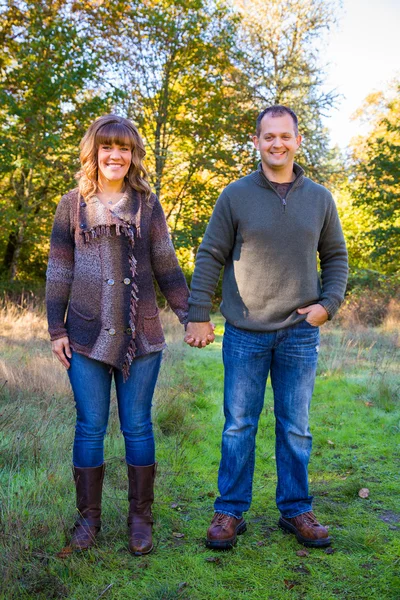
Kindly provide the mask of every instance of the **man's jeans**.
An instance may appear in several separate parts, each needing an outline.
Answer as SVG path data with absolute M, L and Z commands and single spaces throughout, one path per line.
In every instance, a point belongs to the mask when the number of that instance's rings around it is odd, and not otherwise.
M 312 497 L 308 495 L 308 465 L 313 441 L 309 429 L 309 408 L 315 380 L 319 346 L 319 328 L 312 326 L 304 320 L 296 325 L 270 333 L 243 330 L 226 323 L 223 344 L 223 358 L 225 370 L 224 399 L 225 424 L 222 439 L 222 453 L 218 481 L 220 495 L 215 501 L 215 510 L 238 518 L 249 509 L 252 497 L 252 487 L 255 459 L 255 441 L 259 418 L 263 407 L 266 382 L 270 371 L 274 397 L 274 408 L 276 423 L 276 460 L 278 479 L 276 498 L 278 508 L 283 517 L 290 518 L 311 510 Z
M 86 357 L 73 351 L 68 372 L 76 404 L 77 416 L 73 455 L 73 466 L 84 468 L 101 466 L 104 461 L 104 438 L 108 422 L 112 376 L 109 365 Z M 151 414 L 152 399 L 161 363 L 162 352 L 156 352 L 135 359 L 131 362 L 129 379 L 124 384 L 122 371 L 114 369 L 114 374 L 121 430 L 125 438 L 126 460 L 129 464 L 140 466 L 152 465 L 155 461 L 155 450 Z

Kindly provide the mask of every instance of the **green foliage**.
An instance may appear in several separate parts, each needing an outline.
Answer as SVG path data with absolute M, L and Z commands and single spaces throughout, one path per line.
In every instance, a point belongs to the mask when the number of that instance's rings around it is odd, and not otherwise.
M 247 2 L 239 0 L 235 2 L 241 16 L 239 45 L 242 51 L 241 67 L 247 76 L 253 102 L 260 111 L 268 105 L 281 104 L 290 106 L 298 115 L 300 132 L 303 136 L 303 142 L 297 159 L 306 169 L 308 175 L 318 182 L 325 183 L 332 170 L 334 154 L 329 148 L 329 136 L 322 123 L 322 115 L 326 114 L 336 103 L 337 96 L 333 91 L 323 91 L 324 75 L 324 66 L 316 50 L 316 41 L 324 37 L 335 22 L 338 6 L 335 1 L 327 2 L 319 0 L 290 1 L 271 0 L 267 3 L 262 0 Z
M 334 95 L 322 92 L 323 71 L 315 53 L 315 43 L 329 28 L 334 19 L 335 3 L 316 0 L 301 2 L 274 0 L 266 7 L 256 0 L 250 3 L 197 0 L 98 1 L 50 0 L 9 0 L 1 6 L 0 50 L 0 155 L 1 215 L 5 225 L 0 234 L 0 268 L 6 277 L 31 282 L 44 276 L 51 222 L 59 196 L 74 185 L 74 174 L 78 167 L 78 143 L 85 129 L 93 118 L 111 109 L 127 115 L 136 122 L 145 140 L 151 183 L 163 202 L 175 243 L 182 250 L 181 261 L 190 268 L 218 194 L 226 184 L 252 170 L 257 159 L 250 140 L 258 112 L 272 102 L 287 102 L 298 111 L 305 137 L 301 160 L 311 175 L 326 180 L 327 139 L 321 125 L 321 114 L 334 104 Z
M 100 95 L 95 87 L 100 78 L 100 71 L 95 75 L 94 64 L 101 67 L 93 47 L 93 41 L 73 3 L 67 0 L 23 2 L 12 0 L 1 11 L 3 26 L 1 37 L 3 50 L 0 61 L 0 178 L 2 189 L 0 204 L 3 226 L 0 237 L 0 251 L 3 256 L 2 270 L 13 279 L 17 276 L 27 281 L 43 276 L 48 248 L 48 239 L 56 202 L 62 194 L 74 185 L 74 175 L 78 168 L 78 150 L 79 142 L 89 122 L 108 105 L 107 94 Z
M 364 138 L 358 138 L 354 141 L 349 184 L 355 208 L 362 211 L 367 222 L 362 234 L 368 260 L 374 262 L 383 273 L 393 273 L 398 271 L 400 262 L 400 193 L 399 189 L 400 173 L 400 84 L 397 82 L 388 93 L 386 98 L 383 93 L 370 95 L 358 113 L 369 125 L 369 135 Z

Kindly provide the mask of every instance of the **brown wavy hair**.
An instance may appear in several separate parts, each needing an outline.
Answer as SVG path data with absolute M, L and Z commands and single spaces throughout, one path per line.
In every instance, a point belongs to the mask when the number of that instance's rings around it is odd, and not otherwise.
M 89 127 L 80 143 L 80 154 L 81 168 L 76 176 L 80 194 L 86 199 L 91 197 L 98 191 L 98 150 L 100 145 L 109 145 L 116 144 L 130 147 L 132 154 L 131 164 L 125 179 L 133 189 L 145 194 L 146 201 L 150 196 L 151 190 L 148 180 L 148 174 L 143 164 L 143 160 L 146 154 L 143 142 L 136 128 L 131 121 L 117 115 L 109 114 L 97 118 Z

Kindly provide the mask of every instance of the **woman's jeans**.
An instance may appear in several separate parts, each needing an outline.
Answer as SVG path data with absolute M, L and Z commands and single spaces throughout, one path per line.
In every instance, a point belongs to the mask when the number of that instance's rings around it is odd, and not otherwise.
M 112 376 L 109 365 L 86 357 L 73 351 L 68 372 L 76 404 L 77 418 L 73 452 L 73 465 L 81 468 L 101 466 L 104 461 L 104 439 L 108 425 Z M 114 369 L 114 374 L 121 430 L 125 438 L 126 460 L 128 464 L 139 466 L 152 465 L 155 461 L 155 449 L 151 415 L 152 399 L 161 363 L 162 352 L 156 352 L 135 359 L 131 362 L 129 379 L 124 384 L 122 371 Z
M 274 408 L 276 423 L 276 462 L 278 479 L 276 498 L 278 509 L 284 517 L 291 518 L 311 510 L 312 497 L 308 493 L 308 465 L 313 441 L 309 429 L 309 408 L 315 380 L 319 346 L 319 329 L 303 321 L 296 325 L 270 333 L 243 330 L 226 323 L 223 345 L 223 357 L 225 370 L 224 401 L 225 424 L 222 439 L 222 453 L 218 481 L 220 495 L 215 502 L 215 510 L 238 518 L 250 508 L 255 458 L 255 441 L 260 414 L 263 407 L 266 382 L 270 372 L 274 398 Z

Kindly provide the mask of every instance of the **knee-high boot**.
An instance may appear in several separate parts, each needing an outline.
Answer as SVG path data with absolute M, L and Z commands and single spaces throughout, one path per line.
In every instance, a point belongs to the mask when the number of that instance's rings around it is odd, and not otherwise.
M 93 546 L 95 542 L 95 538 L 100 530 L 101 526 L 101 503 L 105 464 L 92 468 L 83 468 L 73 467 L 73 472 L 76 489 L 76 499 L 79 516 L 74 526 L 72 538 L 70 544 L 73 549 L 78 550 L 84 550 Z
M 151 509 L 154 499 L 154 482 L 156 471 L 156 462 L 152 465 L 146 466 L 136 466 L 128 464 L 128 470 L 129 490 L 128 494 L 129 506 L 128 524 L 129 528 L 129 550 L 134 554 L 139 556 L 151 552 L 153 548 L 152 537 L 152 532 L 153 518 Z

